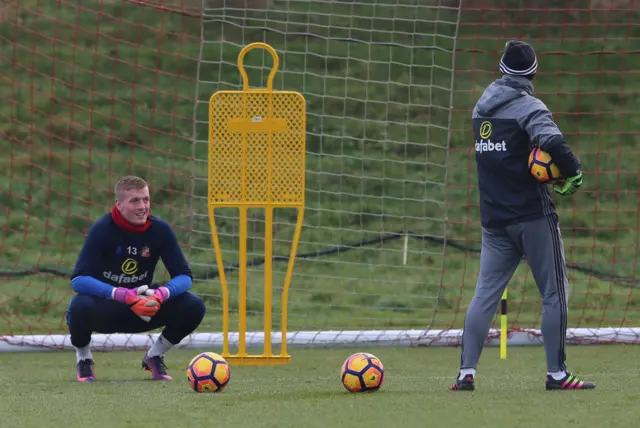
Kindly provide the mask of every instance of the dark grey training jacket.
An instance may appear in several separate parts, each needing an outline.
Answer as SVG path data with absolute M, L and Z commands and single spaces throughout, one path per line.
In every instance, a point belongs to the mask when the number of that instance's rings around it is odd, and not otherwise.
M 481 223 L 485 227 L 502 227 L 509 224 L 532 220 L 555 212 L 555 207 L 547 185 L 539 182 L 528 171 L 528 157 L 533 147 L 538 147 L 550 154 L 564 177 L 570 177 L 579 174 L 580 166 L 555 122 L 550 111 L 543 102 L 533 96 L 533 85 L 526 77 L 505 75 L 486 88 L 473 110 L 472 117 L 480 198 Z

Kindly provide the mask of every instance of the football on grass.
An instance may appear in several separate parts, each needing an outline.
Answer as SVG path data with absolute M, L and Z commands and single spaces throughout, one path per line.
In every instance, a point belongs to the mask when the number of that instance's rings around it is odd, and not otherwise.
M 357 353 L 348 357 L 344 362 L 341 369 L 341 380 L 345 388 L 351 392 L 371 392 L 379 390 L 383 383 L 384 379 L 384 368 L 381 360 L 374 355 L 367 353 Z
M 227 386 L 230 379 L 230 369 L 228 364 L 222 356 L 212 352 L 204 352 L 194 357 L 188 365 L 187 372 L 189 383 L 192 389 L 197 392 L 221 392 Z

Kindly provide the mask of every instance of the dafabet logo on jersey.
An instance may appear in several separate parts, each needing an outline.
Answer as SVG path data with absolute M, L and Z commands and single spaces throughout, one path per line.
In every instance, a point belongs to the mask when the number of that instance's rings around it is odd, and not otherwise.
M 138 262 L 132 258 L 128 258 L 124 260 L 121 266 L 121 275 L 114 274 L 110 271 L 103 272 L 103 276 L 109 280 L 116 283 L 121 284 L 129 284 L 136 283 L 148 277 L 148 271 L 146 271 L 140 275 L 135 275 L 138 271 Z
M 492 126 L 491 122 L 487 121 L 483 121 L 480 126 L 479 130 L 480 140 L 475 142 L 475 151 L 479 153 L 498 151 L 507 151 L 506 145 L 505 141 L 494 143 L 496 142 L 492 142 L 490 138 L 492 133 Z
M 138 264 L 136 260 L 131 258 L 127 258 L 121 265 L 121 269 L 123 273 L 128 275 L 132 275 L 136 273 L 138 269 Z
M 479 131 L 481 139 L 487 139 L 491 136 L 492 130 L 492 125 L 489 121 L 485 121 L 481 123 Z

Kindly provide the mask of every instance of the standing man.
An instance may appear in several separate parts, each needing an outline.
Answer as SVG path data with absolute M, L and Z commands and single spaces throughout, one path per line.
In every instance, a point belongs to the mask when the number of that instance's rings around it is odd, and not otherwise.
M 527 162 L 531 151 L 535 146 L 550 154 L 564 179 L 552 186 L 559 195 L 572 195 L 581 186 L 583 179 L 579 160 L 575 157 L 545 104 L 534 96 L 531 82 L 537 71 L 538 63 L 534 49 L 527 43 L 520 41 L 509 41 L 506 46 L 498 68 L 503 76 L 488 86 L 473 109 L 472 118 L 475 143 L 482 231 L 482 240 L 479 275 L 474 296 L 467 310 L 463 334 L 461 364 L 459 374 L 450 390 L 474 390 L 477 365 L 500 299 L 523 255 L 528 262 L 542 299 L 542 332 L 547 365 L 546 390 L 594 389 L 596 384 L 579 379 L 567 370 L 565 348 L 568 312 L 568 284 L 562 239 L 554 204 L 547 186 L 537 181 L 529 172 Z
M 110 213 L 97 220 L 90 229 L 71 277 L 72 288 L 77 294 L 72 298 L 67 313 L 67 322 L 77 358 L 77 380 L 81 382 L 95 381 L 93 357 L 89 346 L 93 332 L 106 333 L 137 333 L 149 331 L 164 326 L 162 333 L 143 358 L 141 367 L 151 372 L 153 380 L 171 380 L 164 362 L 165 353 L 198 327 L 205 314 L 205 304 L 201 298 L 188 292 L 192 285 L 191 270 L 179 246 L 174 232 L 169 224 L 157 217 L 150 215 L 150 197 L 148 184 L 141 178 L 133 175 L 120 178 L 115 187 L 115 205 Z M 169 283 L 154 289 L 149 289 L 158 260 L 161 259 L 171 277 Z

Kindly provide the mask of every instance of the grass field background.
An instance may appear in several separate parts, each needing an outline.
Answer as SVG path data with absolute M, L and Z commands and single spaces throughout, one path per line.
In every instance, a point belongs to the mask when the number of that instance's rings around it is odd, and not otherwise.
M 303 92 L 308 102 L 307 206 L 300 253 L 312 253 L 402 230 L 451 239 L 470 248 L 478 248 L 479 231 L 469 112 L 484 87 L 496 77 L 496 66 L 505 38 L 532 39 L 540 57 L 540 72 L 534 81 L 537 94 L 545 101 L 582 162 L 586 174 L 584 189 L 572 198 L 557 200 L 568 261 L 584 271 L 571 270 L 570 327 L 637 326 L 639 294 L 636 287 L 639 225 L 638 195 L 640 55 L 630 52 L 637 42 L 638 10 L 518 10 L 516 2 L 502 2 L 500 10 L 429 8 L 400 2 L 393 8 L 367 4 L 330 2 L 274 2 L 269 10 L 209 9 L 205 14 L 203 60 L 199 67 L 200 19 L 121 0 L 90 1 L 81 3 L 25 1 L 4 7 L 0 36 L 0 153 L 0 206 L 0 270 L 14 272 L 36 265 L 69 273 L 90 223 L 110 209 L 114 180 L 126 173 L 140 174 L 152 182 L 153 212 L 174 224 L 197 277 L 193 290 L 205 297 L 209 308 L 202 330 L 220 329 L 219 281 L 206 275 L 215 267 L 204 202 L 206 101 L 216 89 L 238 89 L 239 77 L 234 63 L 241 47 L 252 41 L 266 41 L 279 51 L 282 66 L 274 87 Z M 441 242 L 411 239 L 406 267 L 402 265 L 402 238 L 337 254 L 297 261 L 292 287 L 290 329 L 460 327 L 478 273 L 477 254 L 449 247 L 445 258 Z M 0 334 L 66 332 L 62 317 L 71 293 L 68 279 L 50 274 L 5 277 L 0 288 Z M 537 290 L 524 264 L 510 286 L 510 321 L 513 326 L 538 327 Z M 250 328 L 259 328 L 262 307 L 260 266 L 250 271 Z M 276 252 L 286 254 L 290 245 L 292 213 L 277 213 Z M 251 82 L 263 82 L 270 67 L 269 59 L 253 53 L 247 60 Z M 264 225 L 258 213 L 250 223 L 252 256 L 260 254 Z M 227 248 L 237 244 L 236 226 L 227 218 L 220 227 Z M 284 265 L 279 263 L 275 282 L 282 281 Z M 237 260 L 229 250 L 227 261 Z M 155 280 L 164 278 L 160 267 Z M 594 269 L 603 275 L 584 273 Z
M 580 374 L 596 382 L 598 388 L 592 391 L 548 392 L 544 390 L 544 355 L 541 347 L 511 348 L 507 361 L 499 360 L 496 348 L 488 349 L 482 359 L 475 393 L 450 392 L 446 389 L 453 380 L 459 359 L 459 350 L 451 348 L 376 348 L 371 350 L 384 362 L 386 378 L 380 391 L 369 394 L 351 394 L 342 386 L 339 376 L 341 363 L 351 353 L 368 349 L 296 350 L 291 365 L 275 367 L 232 367 L 230 383 L 220 394 L 197 394 L 189 388 L 185 370 L 188 362 L 196 353 L 192 351 L 171 351 L 167 356 L 167 363 L 174 380 L 170 383 L 151 382 L 139 367 L 141 354 L 137 352 L 95 353 L 97 382 L 82 385 L 74 380 L 74 355 L 68 352 L 7 354 L 2 356 L 3 366 L 13 369 L 0 371 L 0 409 L 3 426 L 15 428 L 41 427 L 44 420 L 51 426 L 82 427 L 123 427 L 162 426 L 200 427 L 204 425 L 262 427 L 368 427 L 383 428 L 400 425 L 406 427 L 455 426 L 465 428 L 559 427 L 633 427 L 640 413 L 637 404 L 640 348 L 633 346 L 601 346 L 597 347 L 573 347 L 568 350 L 570 365 Z M 625 361 L 625 365 L 614 365 L 611 361 Z

